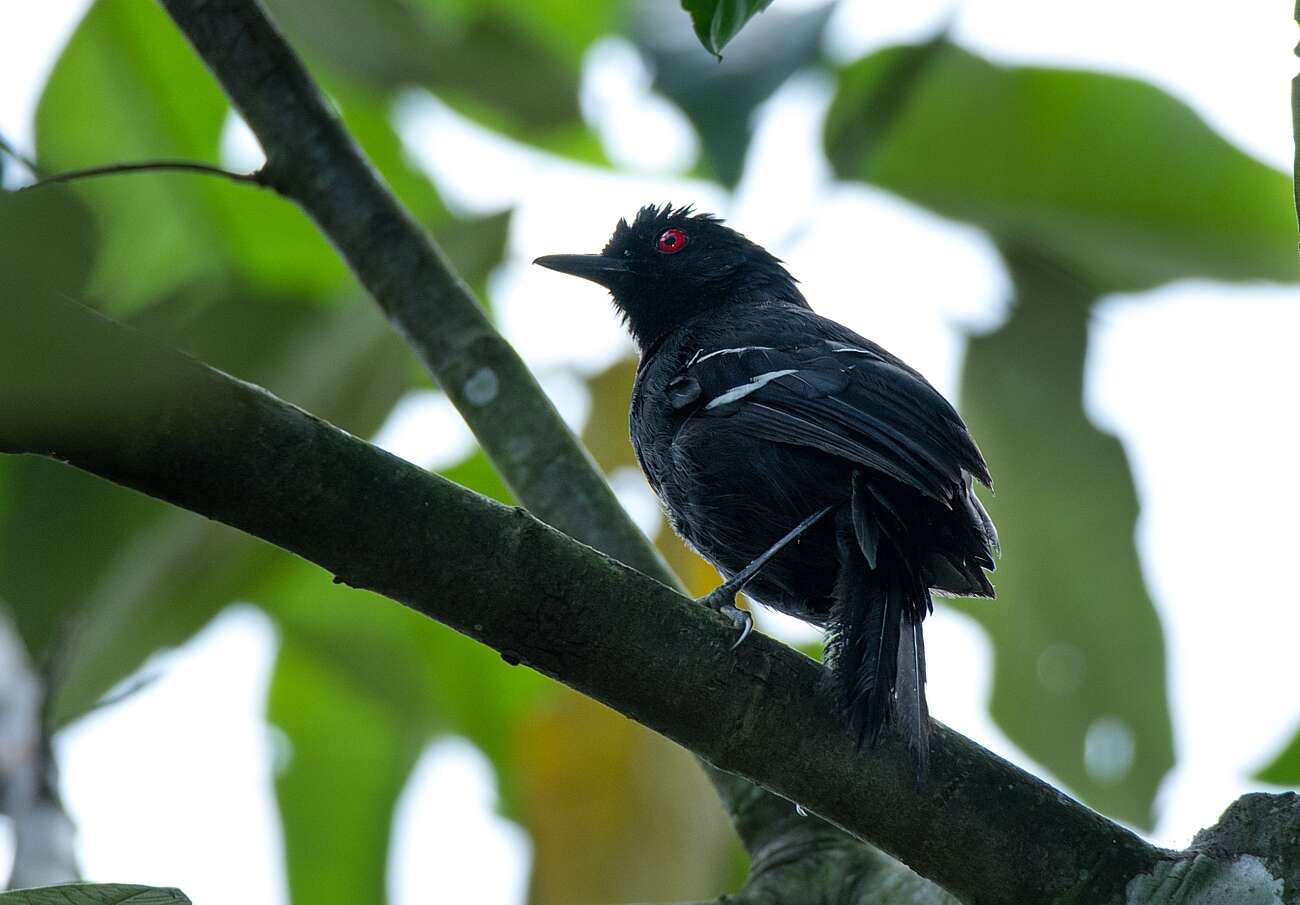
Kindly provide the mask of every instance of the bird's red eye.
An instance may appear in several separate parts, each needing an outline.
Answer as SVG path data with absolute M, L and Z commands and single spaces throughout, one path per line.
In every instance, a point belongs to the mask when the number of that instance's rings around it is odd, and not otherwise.
M 669 228 L 659 235 L 656 244 L 657 251 L 666 254 L 674 254 L 680 251 L 685 247 L 687 240 L 686 234 L 682 230 L 675 228 Z

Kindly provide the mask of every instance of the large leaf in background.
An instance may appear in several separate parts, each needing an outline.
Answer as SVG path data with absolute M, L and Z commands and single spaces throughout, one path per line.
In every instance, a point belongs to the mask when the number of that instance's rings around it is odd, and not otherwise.
M 50 605 L 80 614 L 53 705 L 59 723 L 86 711 L 107 689 L 137 668 L 156 650 L 183 642 L 283 556 L 270 546 L 218 524 L 46 461 L 32 461 L 8 494 L 18 505 L 6 506 L 0 516 L 13 530 L 12 568 L 5 579 L 39 589 L 50 571 L 68 570 L 68 556 L 93 557 L 96 568 L 77 571 L 67 583 L 46 583 L 43 592 L 9 598 L 18 611 L 31 610 L 33 621 L 47 618 Z M 226 370 L 257 381 L 307 409 L 361 435 L 374 431 L 408 384 L 407 353 L 377 311 L 364 303 L 329 313 L 310 306 L 215 304 L 188 306 L 180 304 L 153 309 L 145 327 Z M 85 494 L 101 500 L 93 510 L 86 510 Z M 51 511 L 48 499 L 66 499 L 67 505 Z M 60 543 L 66 537 L 79 538 L 75 546 Z
M 156 650 L 181 643 L 274 563 L 279 553 L 238 533 L 46 460 L 23 459 L 0 462 L 0 485 L 5 491 L 0 515 L 0 594 L 8 599 L 33 651 L 44 651 L 51 637 L 74 626 L 76 656 L 69 658 L 53 705 L 58 723 L 76 717 Z M 416 373 L 409 354 L 374 307 L 360 300 L 350 309 L 327 315 L 308 296 L 305 304 L 245 294 L 231 302 L 229 290 L 213 285 L 189 290 L 137 313 L 136 325 L 228 371 L 261 384 L 309 410 L 361 436 L 372 434 Z M 66 189 L 52 189 L 4 198 L 0 226 L 7 279 L 41 265 L 44 289 L 79 296 L 79 274 L 95 257 L 75 242 L 93 228 L 83 213 L 81 226 L 68 222 L 68 212 L 82 209 Z M 374 158 L 423 220 L 450 236 L 446 251 L 471 281 L 480 282 L 502 253 L 508 219 L 503 215 L 476 221 L 450 221 L 427 180 L 407 168 L 381 102 L 362 97 L 348 108 Z M 294 285 L 295 241 L 275 220 L 243 206 L 246 199 L 267 198 L 280 211 L 301 218 L 291 205 L 267 195 L 245 193 L 232 201 L 253 214 L 242 231 L 232 223 L 224 232 L 263 247 L 259 264 L 266 282 Z M 342 270 L 335 254 L 316 238 L 309 256 L 319 271 Z M 245 256 L 240 273 L 246 281 L 254 273 Z
M 40 190 L 15 193 L 0 191 L 0 304 L 32 304 L 34 295 L 51 294 L 73 297 L 79 295 L 95 263 L 99 248 L 98 236 L 91 212 L 68 187 L 52 186 Z
M 588 698 L 566 691 L 547 706 L 539 707 L 523 722 L 515 769 L 521 773 L 525 796 L 525 820 L 534 840 L 534 859 L 530 900 L 533 905 L 567 905 L 578 902 L 676 901 L 709 899 L 736 881 L 730 868 L 740 861 L 738 845 L 707 778 L 687 751 Z
M 971 340 L 963 381 L 963 412 L 993 471 L 999 493 L 986 501 L 1002 536 L 1004 554 L 993 577 L 999 595 L 995 601 L 957 600 L 949 602 L 976 618 L 991 635 L 996 653 L 991 713 L 1010 737 L 1095 808 L 1144 828 L 1153 826 L 1152 803 L 1158 784 L 1173 762 L 1161 627 L 1145 587 L 1133 541 L 1138 504 L 1126 457 L 1118 441 L 1090 424 L 1081 406 L 1090 294 L 1046 265 L 1013 260 L 1019 298 L 1010 321 L 995 333 Z
M 728 50 L 726 61 L 720 64 L 701 52 L 683 18 L 663 15 L 662 4 L 653 2 L 640 5 L 633 26 L 634 39 L 647 58 L 654 73 L 654 87 L 683 109 L 698 133 L 711 171 L 710 175 L 730 187 L 739 181 L 749 140 L 753 110 L 782 85 L 791 74 L 818 60 L 822 35 L 832 8 L 829 3 L 796 13 L 785 13 L 778 7 L 752 23 Z
M 538 694 L 549 690 L 544 680 L 531 671 L 507 668 L 494 652 L 388 600 L 332 584 L 328 575 L 308 563 L 289 561 L 252 594 L 276 617 L 284 641 L 275 666 L 267 717 L 285 733 L 291 754 L 276 779 L 292 899 L 322 904 L 382 901 L 393 806 L 421 750 L 438 733 L 453 731 L 468 736 L 499 765 L 511 761 L 511 731 Z M 519 797 L 503 776 L 503 796 L 508 805 Z
M 294 634 L 284 634 L 281 639 L 270 693 L 269 718 L 288 737 L 287 764 L 276 774 L 276 793 L 281 807 L 285 858 L 292 901 L 324 904 L 386 903 L 386 869 L 393 811 L 405 781 L 421 752 L 422 740 L 414 728 L 406 725 L 394 703 L 371 689 L 355 684 L 348 669 L 304 646 Z M 361 864 L 370 869 L 359 875 Z
M 70 513 L 99 510 L 104 498 L 115 495 L 106 483 L 75 476 L 51 489 L 33 485 L 28 476 L 45 471 L 71 475 L 71 469 L 30 457 L 0 456 L 0 599 L 12 606 L 15 623 L 28 649 L 40 654 L 60 627 L 70 603 L 75 602 L 80 573 L 104 566 L 103 546 L 136 517 L 137 504 L 131 511 L 109 510 L 104 519 L 82 530 L 81 519 L 68 517 Z M 98 247 L 92 215 L 70 190 L 55 186 L 45 190 L 15 194 L 0 191 L 0 305 L 35 305 L 48 295 L 77 296 L 95 263 Z M 79 543 L 56 546 L 56 538 L 78 537 Z M 32 537 L 46 537 L 46 543 L 31 544 Z
M 681 5 L 689 14 L 692 26 L 701 44 L 721 62 L 721 51 L 740 31 L 753 16 L 769 7 L 773 0 L 681 0 Z
M 1152 86 L 1132 79 L 1080 71 L 996 66 L 949 44 L 883 50 L 842 70 L 824 134 L 827 153 L 838 176 L 872 182 L 942 213 L 986 228 L 1002 242 L 1031 250 L 1073 271 L 1099 293 L 1138 290 L 1183 277 L 1300 280 L 1287 177 L 1243 153 L 1215 133 L 1188 107 Z
M 550 49 L 563 60 L 578 61 L 591 43 L 601 36 L 617 30 L 623 17 L 626 0 L 532 0 L 528 3 L 520 3 L 516 0 L 412 0 L 434 10 L 441 7 L 459 9 L 490 8 L 496 14 L 508 18 L 514 27 Z
M 579 122 L 577 99 L 580 47 L 557 53 L 556 41 L 540 42 L 535 27 L 521 26 L 520 20 L 535 24 L 538 13 L 514 14 L 508 4 L 458 4 L 416 0 L 361 0 L 333 5 L 325 16 L 315 0 L 269 0 L 268 7 L 299 50 L 333 71 L 372 85 L 377 90 L 420 84 L 450 103 L 462 100 L 512 132 L 551 130 Z
M 154 173 L 100 178 L 79 184 L 75 189 L 93 205 L 105 238 L 105 249 L 91 291 L 113 313 L 128 313 L 199 282 L 216 283 L 236 281 L 256 293 L 303 299 L 332 296 L 349 283 L 345 267 L 297 207 L 268 191 L 194 174 Z M 230 109 L 217 84 L 158 4 L 121 0 L 98 0 L 75 32 L 53 70 L 36 112 L 39 161 L 51 172 L 127 160 L 174 158 L 217 162 L 220 136 Z
M 227 104 L 216 85 L 158 5 L 127 0 L 99 0 L 78 27 L 51 74 L 37 111 L 36 130 L 40 164 L 50 172 L 134 159 L 169 157 L 215 161 Z M 201 199 L 202 190 L 193 176 L 105 177 L 87 193 L 103 226 L 104 246 L 93 286 L 97 295 L 111 288 L 114 310 L 128 310 L 192 280 L 214 277 L 219 273 L 221 236 Z
M 0 893 L 0 905 L 190 905 L 191 900 L 179 890 L 172 888 L 159 888 L 134 885 L 74 883 Z
M 1271 784 L 1292 787 L 1300 786 L 1300 733 L 1298 733 L 1283 750 L 1279 752 L 1271 762 L 1255 774 L 1256 779 Z

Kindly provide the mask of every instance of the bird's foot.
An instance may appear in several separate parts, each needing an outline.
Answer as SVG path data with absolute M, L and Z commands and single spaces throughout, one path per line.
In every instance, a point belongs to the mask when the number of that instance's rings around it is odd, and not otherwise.
M 735 589 L 728 588 L 725 584 L 697 600 L 699 602 L 730 619 L 739 630 L 739 635 L 730 647 L 733 651 L 741 645 L 752 631 L 753 625 L 753 618 L 748 612 L 739 608 L 735 604 Z

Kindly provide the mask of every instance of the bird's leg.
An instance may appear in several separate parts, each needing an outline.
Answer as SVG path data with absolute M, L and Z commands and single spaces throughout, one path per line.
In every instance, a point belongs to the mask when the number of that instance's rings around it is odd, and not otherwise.
M 745 640 L 752 630 L 753 622 L 751 614 L 735 606 L 735 597 L 760 571 L 772 558 L 830 511 L 833 507 L 829 504 L 806 518 L 759 556 L 713 591 L 702 597 L 698 601 L 730 618 L 740 630 L 740 635 L 730 648 L 734 650 Z

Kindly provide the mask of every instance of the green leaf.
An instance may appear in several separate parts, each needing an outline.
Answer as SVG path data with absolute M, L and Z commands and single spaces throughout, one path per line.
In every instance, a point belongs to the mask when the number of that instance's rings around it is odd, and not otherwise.
M 114 314 L 130 313 L 200 283 L 210 287 L 237 281 L 242 291 L 309 298 L 330 297 L 350 282 L 346 268 L 298 207 L 273 193 L 213 177 L 171 173 L 138 173 L 87 180 L 74 189 L 93 206 L 106 246 L 90 290 Z M 38 147 L 42 164 L 52 172 L 111 162 L 169 158 L 217 162 L 219 138 L 230 113 L 230 106 L 179 31 L 158 5 L 124 0 L 98 0 L 64 49 L 45 88 L 37 114 Z
M 56 64 L 40 100 L 35 121 L 39 163 L 51 172 L 129 160 L 170 157 L 214 162 L 228 105 L 214 82 L 159 5 L 128 0 L 99 0 L 80 24 Z M 129 311 L 190 281 L 220 276 L 221 235 L 203 199 L 202 177 L 185 174 L 134 175 L 99 178 L 76 189 L 91 202 L 101 225 L 104 246 L 92 286 L 96 295 L 111 296 L 112 310 Z
M 689 13 L 694 31 L 704 48 L 721 60 L 721 51 L 740 31 L 751 18 L 768 7 L 773 0 L 682 0 L 681 7 Z
M 1049 265 L 1013 260 L 1019 297 L 1010 322 L 993 334 L 971 340 L 963 380 L 963 412 L 993 471 L 998 493 L 984 498 L 1002 536 L 1004 552 L 994 576 L 998 599 L 947 601 L 977 619 L 992 638 L 996 657 L 991 713 L 1010 738 L 1093 807 L 1137 826 L 1151 828 L 1154 795 L 1173 758 L 1162 629 L 1143 580 L 1134 542 L 1138 503 L 1126 457 L 1117 439 L 1094 428 L 1083 411 L 1083 373 L 1090 299 Z
M 293 901 L 346 905 L 358 902 L 385 902 L 387 857 L 392 814 L 396 801 L 423 746 L 424 736 L 418 725 L 419 711 L 411 713 L 382 691 L 357 682 L 352 671 L 330 653 L 320 651 L 293 629 L 283 630 L 268 702 L 268 718 L 288 739 L 287 762 L 275 778 L 275 789 L 280 808 L 289 885 Z
M 825 146 L 837 176 L 874 183 L 944 214 L 982 226 L 1004 245 L 1029 249 L 1077 275 L 1096 292 L 1132 291 L 1183 278 L 1300 280 L 1287 176 L 1244 154 L 1215 133 L 1189 108 L 1153 86 L 1128 78 L 1081 71 L 997 66 L 948 44 L 934 44 L 881 51 L 838 72 L 838 90 L 825 125 Z
M 487 278 L 503 258 L 513 212 L 507 211 L 474 220 L 453 220 L 434 230 L 434 238 L 456 270 L 473 290 L 484 306 L 488 306 L 487 291 Z
M 600 36 L 618 29 L 625 5 L 621 0 L 534 0 L 528 3 L 520 3 L 515 0 L 459 0 L 460 9 L 470 9 L 476 6 L 491 7 L 496 14 L 508 19 L 518 30 L 531 36 L 540 44 L 548 47 L 559 57 L 579 63 L 587 47 Z M 436 8 L 443 0 L 420 0 L 426 4 Z
M 0 590 L 19 614 L 20 623 L 53 632 L 60 626 L 50 613 L 80 613 L 54 704 L 55 718 L 62 723 L 86 711 L 113 685 L 134 671 L 156 650 L 180 644 L 232 600 L 245 597 L 250 586 L 287 555 L 259 541 L 194 514 L 177 510 L 55 463 L 33 460 L 14 474 L 0 518 L 1 557 Z M 408 385 L 407 353 L 373 306 L 359 304 L 332 313 L 306 306 L 230 304 L 200 306 L 197 315 L 163 306 L 152 311 L 147 326 L 223 368 L 263 384 L 284 397 L 363 436 L 375 430 Z M 58 538 L 79 537 L 71 547 Z
M 30 651 L 42 653 L 76 601 L 81 574 L 103 567 L 108 559 L 102 548 L 137 518 L 139 506 L 108 510 L 95 524 L 85 525 L 84 512 L 99 511 L 105 499 L 116 495 L 108 484 L 80 475 L 57 463 L 25 457 L 0 456 L 0 598 L 11 606 L 17 627 Z M 0 191 L 0 305 L 40 305 L 49 295 L 77 296 L 96 260 L 98 245 L 91 212 L 71 191 L 58 185 L 16 194 Z M 78 537 L 78 544 L 59 543 L 59 538 Z M 55 475 L 68 480 L 44 480 Z
M 75 883 L 56 886 L 18 890 L 0 894 L 0 905 L 190 905 L 191 900 L 176 888 L 158 888 L 134 885 L 112 884 L 91 884 Z
M 392 99 L 389 93 L 371 89 L 352 80 L 325 79 L 322 86 L 338 108 L 347 129 L 383 177 L 387 185 L 416 220 L 427 227 L 460 223 L 450 215 L 426 173 L 413 163 L 392 123 L 391 111 Z
M 633 38 L 646 56 L 654 73 L 654 87 L 681 108 L 697 131 L 712 177 L 731 187 L 739 181 L 750 139 L 750 126 L 755 108 L 773 94 L 793 73 L 817 61 L 823 33 L 833 7 L 829 4 L 796 13 L 774 10 L 755 23 L 731 49 L 723 66 L 701 54 L 686 29 L 665 28 L 649 16 L 637 19 Z
M 1300 731 L 1290 742 L 1269 764 L 1258 771 L 1254 777 L 1262 782 L 1286 787 L 1300 787 Z
M 293 900 L 337 904 L 384 900 L 384 886 L 393 807 L 421 750 L 438 734 L 450 731 L 467 736 L 500 765 L 512 757 L 510 734 L 546 682 L 532 671 L 506 668 L 494 652 L 386 599 L 331 583 L 328 575 L 306 562 L 289 561 L 252 594 L 276 617 L 284 641 L 274 671 L 267 717 L 285 733 L 291 753 L 276 782 Z M 508 803 L 518 798 L 514 788 L 502 788 Z
M 516 132 L 547 131 L 579 121 L 577 95 L 581 56 L 574 48 L 558 52 L 553 33 L 546 42 L 539 41 L 535 13 L 527 17 L 530 24 L 521 26 L 522 15 L 503 13 L 507 6 L 366 0 L 332 6 L 329 15 L 321 15 L 319 4 L 306 0 L 271 0 L 267 6 L 299 50 L 325 66 L 331 75 L 344 76 L 380 92 L 419 84 L 456 106 L 458 98 L 468 102 L 468 110 L 484 106 Z
M 8 304 L 31 304 L 36 296 L 48 293 L 65 296 L 79 295 L 98 255 L 98 236 L 91 211 L 69 188 L 55 185 L 36 190 L 16 193 L 0 191 L 0 297 Z
M 529 715 L 520 728 L 515 760 L 507 769 L 522 776 L 525 804 L 524 821 L 533 836 L 533 871 L 530 900 L 535 905 L 568 905 L 575 902 L 658 902 L 712 899 L 731 879 L 730 868 L 739 845 L 709 783 L 693 758 L 683 749 L 588 698 L 566 690 Z

